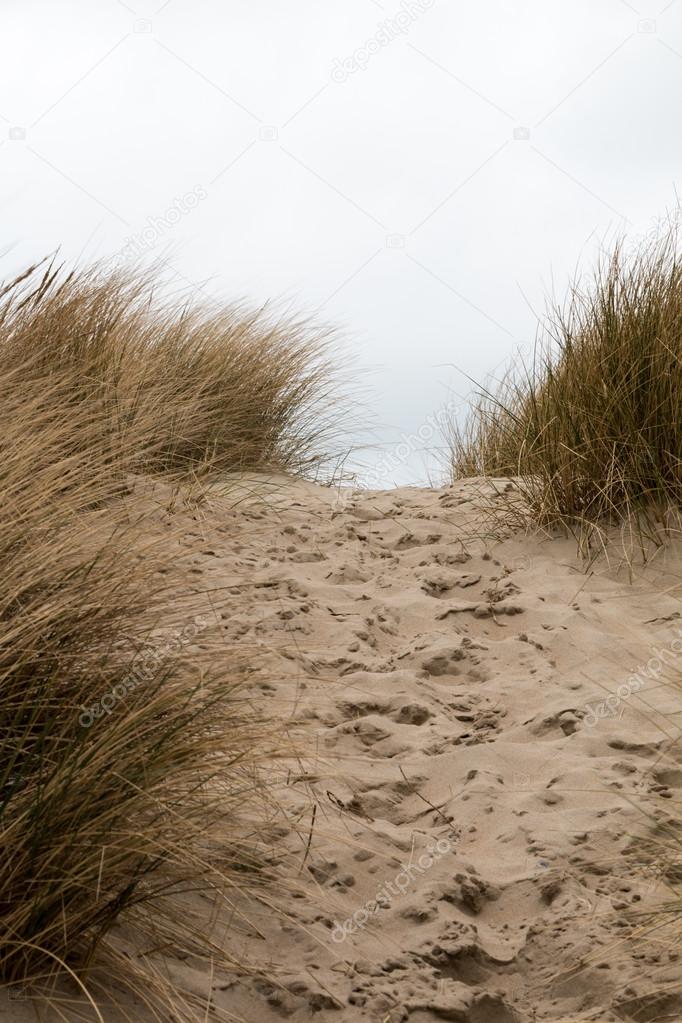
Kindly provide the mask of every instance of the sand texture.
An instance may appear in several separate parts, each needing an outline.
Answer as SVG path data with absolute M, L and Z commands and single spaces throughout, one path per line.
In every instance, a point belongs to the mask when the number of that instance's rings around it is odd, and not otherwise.
M 289 900 L 287 922 L 267 913 L 254 917 L 265 939 L 245 943 L 245 952 L 276 967 L 271 978 L 232 985 L 216 1002 L 250 1020 L 472 1021 L 682 1019 L 682 996 L 658 993 L 680 978 L 680 964 L 664 935 L 656 947 L 640 945 L 631 935 L 642 922 L 635 914 L 667 900 L 674 872 L 650 834 L 656 821 L 666 822 L 682 781 L 682 757 L 676 740 L 682 720 L 679 680 L 682 650 L 679 592 L 679 549 L 671 548 L 630 581 L 624 569 L 580 567 L 572 540 L 470 538 L 491 531 L 480 500 L 506 502 L 504 490 L 473 481 L 441 490 L 335 491 L 304 484 L 258 496 L 239 507 L 248 521 L 241 550 L 204 560 L 205 571 L 243 579 L 237 611 L 224 620 L 225 637 L 266 647 L 267 681 L 262 694 L 291 714 L 314 757 L 293 783 L 318 806 L 307 856 L 302 845 L 311 816 L 303 814 L 293 846 L 315 886 L 311 896 Z
M 274 482 L 244 487 L 239 500 L 217 497 L 188 530 L 198 585 L 221 595 L 213 626 L 226 640 L 257 651 L 258 673 L 251 690 L 254 701 L 289 723 L 287 730 L 305 753 L 277 771 L 282 883 L 272 895 L 273 906 L 243 904 L 251 922 L 227 939 L 249 970 L 211 979 L 186 960 L 165 960 L 180 984 L 210 1000 L 206 1018 L 244 1019 L 250 1023 L 402 1023 L 682 1019 L 682 995 L 669 990 L 680 978 L 680 961 L 664 928 L 652 944 L 636 939 L 646 914 L 665 902 L 681 878 L 654 833 L 674 812 L 682 781 L 680 670 L 682 664 L 681 547 L 673 545 L 629 579 L 626 568 L 600 563 L 585 572 L 571 540 L 530 536 L 495 539 L 481 497 L 503 509 L 508 493 L 477 480 L 438 490 L 339 491 L 310 484 Z

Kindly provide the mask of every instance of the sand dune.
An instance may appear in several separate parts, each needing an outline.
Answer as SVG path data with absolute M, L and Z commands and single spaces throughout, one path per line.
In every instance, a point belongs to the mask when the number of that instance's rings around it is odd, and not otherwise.
M 639 912 L 651 911 L 666 898 L 666 865 L 649 840 L 654 821 L 665 821 L 682 778 L 682 758 L 675 742 L 682 719 L 682 701 L 674 683 L 682 660 L 682 620 L 678 598 L 682 548 L 671 547 L 630 582 L 625 571 L 603 566 L 585 574 L 570 540 L 473 538 L 489 529 L 481 513 L 482 495 L 505 504 L 506 495 L 477 480 L 439 490 L 339 491 L 310 484 L 259 480 L 214 502 L 188 529 L 198 587 L 223 595 L 214 625 L 226 639 L 259 649 L 260 674 L 252 695 L 274 714 L 288 717 L 307 758 L 292 762 L 282 789 L 279 836 L 289 854 L 281 868 L 283 885 L 272 894 L 276 909 L 244 904 L 251 923 L 227 940 L 249 968 L 228 977 L 207 977 L 186 958 L 164 962 L 178 983 L 210 1000 L 207 1019 L 341 1021 L 505 1023 L 517 1020 L 646 1020 L 682 1018 L 682 997 L 666 990 L 679 976 L 679 961 L 663 936 L 656 947 L 635 940 Z
M 682 719 L 682 700 L 671 680 L 679 676 L 682 620 L 679 625 L 680 548 L 672 548 L 629 583 L 626 573 L 603 567 L 585 575 L 570 540 L 510 539 L 503 542 L 470 539 L 482 525 L 481 495 L 495 495 L 493 487 L 473 480 L 441 490 L 335 491 L 307 484 L 262 489 L 239 506 L 244 538 L 231 553 L 224 544 L 202 559 L 206 574 L 241 579 L 239 609 L 224 619 L 225 637 L 261 645 L 272 705 L 290 709 L 306 746 L 320 755 L 293 788 L 303 817 L 290 846 L 313 886 L 309 896 L 284 900 L 288 923 L 267 912 L 253 917 L 263 937 L 245 942 L 243 952 L 264 967 L 262 979 L 246 978 L 215 994 L 215 1004 L 249 1020 L 468 1021 L 486 1023 L 533 1019 L 582 1020 L 682 1018 L 682 996 L 658 994 L 680 975 L 676 953 L 642 946 L 629 937 L 637 925 L 631 911 L 650 910 L 667 895 L 655 858 L 644 872 L 637 851 L 654 818 L 665 819 L 670 797 L 682 781 L 680 750 L 674 744 Z M 311 818 L 301 810 L 307 799 L 317 806 L 307 857 L 301 839 Z

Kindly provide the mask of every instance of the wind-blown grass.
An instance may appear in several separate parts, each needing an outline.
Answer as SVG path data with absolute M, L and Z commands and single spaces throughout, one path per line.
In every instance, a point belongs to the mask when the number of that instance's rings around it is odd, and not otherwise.
M 565 525 L 582 532 L 602 523 L 625 522 L 633 515 L 664 523 L 669 510 L 682 504 L 682 266 L 676 233 L 669 232 L 629 254 L 622 243 L 601 260 L 590 282 L 575 281 L 565 304 L 551 308 L 531 365 L 514 366 L 501 383 L 479 391 L 466 424 L 452 427 L 450 442 L 453 477 L 476 476 L 518 476 L 533 513 L 544 523 Z
M 180 889 L 206 889 L 229 901 L 231 886 L 250 886 L 262 863 L 258 824 L 251 819 L 263 792 L 255 765 L 273 746 L 244 696 L 245 655 L 212 641 L 206 598 L 192 599 L 169 521 L 158 522 L 136 493 L 150 473 L 173 480 L 244 469 L 310 470 L 319 462 L 314 440 L 326 431 L 324 404 L 332 389 L 319 335 L 300 324 L 268 323 L 261 315 L 152 306 L 148 281 L 90 272 L 61 276 L 50 266 L 38 278 L 35 269 L 3 290 L 0 311 L 0 949 L 0 982 L 45 986 L 62 967 L 83 978 L 121 919 L 143 932 L 201 954 L 220 955 L 185 919 L 168 915 L 169 895 Z M 190 626 L 197 611 L 204 615 L 200 643 L 195 633 L 167 647 L 158 638 Z M 140 684 L 129 684 L 141 651 L 161 648 L 165 652 L 148 663 Z M 157 982 L 161 1019 L 180 1018 Z M 220 670 L 212 670 L 216 650 L 220 650 Z M 130 960 L 130 984 L 140 974 Z
M 168 300 L 153 273 L 116 270 L 106 274 L 100 267 L 66 273 L 53 262 L 29 269 L 4 289 L 0 314 L 0 365 L 21 365 L 30 376 L 71 369 L 74 381 L 68 406 L 82 402 L 107 412 L 111 445 L 134 431 L 139 445 L 138 468 L 150 472 L 200 473 L 210 471 L 269 469 L 313 474 L 328 453 L 324 445 L 333 443 L 338 425 L 338 378 L 332 369 L 329 331 L 298 318 L 271 315 L 266 308 L 250 309 L 244 305 L 220 306 L 215 303 Z

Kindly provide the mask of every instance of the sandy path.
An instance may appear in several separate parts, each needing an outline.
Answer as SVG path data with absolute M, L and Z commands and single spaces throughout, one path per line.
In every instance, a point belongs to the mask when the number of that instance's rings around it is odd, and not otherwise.
M 290 768 L 279 829 L 291 857 L 283 872 L 300 890 L 276 892 L 283 913 L 248 907 L 253 927 L 229 939 L 231 951 L 259 968 L 260 976 L 209 977 L 189 961 L 166 960 L 171 976 L 230 1018 L 256 1023 L 352 1023 L 408 1023 L 682 1019 L 682 996 L 662 993 L 681 972 L 665 931 L 655 947 L 634 942 L 632 911 L 653 908 L 680 873 L 651 841 L 645 811 L 662 822 L 674 808 L 682 782 L 682 755 L 675 741 L 682 725 L 682 699 L 674 683 L 682 665 L 682 547 L 672 547 L 631 584 L 612 570 L 581 572 L 570 540 L 470 540 L 480 518 L 480 484 L 467 482 L 444 490 L 335 491 L 303 483 L 261 485 L 213 502 L 186 532 L 198 588 L 221 594 L 215 625 L 227 642 L 258 646 L 263 671 L 253 697 L 276 715 L 290 715 L 310 758 Z M 628 686 L 599 716 L 607 694 Z M 650 850 L 647 870 L 634 861 L 643 848 Z M 20 1019 L 16 1005 L 2 1018 Z M 662 671 L 651 659 L 659 648 Z
M 331 491 L 302 483 L 240 506 L 248 527 L 228 571 L 243 578 L 239 612 L 224 621 L 225 637 L 260 643 L 267 650 L 268 696 L 289 708 L 322 758 L 308 787 L 318 807 L 306 869 L 318 890 L 286 904 L 292 923 L 264 914 L 255 918 L 267 941 L 246 942 L 244 952 L 271 965 L 278 980 L 231 984 L 215 1002 L 249 1020 L 465 1021 L 682 1019 L 682 997 L 651 997 L 681 975 L 676 953 L 634 945 L 629 910 L 650 907 L 664 895 L 659 854 L 645 874 L 634 863 L 637 835 L 648 828 L 643 809 L 664 820 L 682 780 L 682 756 L 673 742 L 682 726 L 682 699 L 668 680 L 679 678 L 682 653 L 679 625 L 680 555 L 674 548 L 632 584 L 604 570 L 582 574 L 571 541 L 508 540 L 503 543 L 462 541 L 475 529 L 479 486 L 469 482 L 442 491 L 407 489 L 376 493 Z M 643 674 L 601 718 L 599 704 L 649 661 L 649 679 Z M 663 649 L 663 671 L 650 661 L 656 647 Z M 221 557 L 210 568 L 217 579 L 226 565 Z M 304 861 L 299 835 L 292 847 Z

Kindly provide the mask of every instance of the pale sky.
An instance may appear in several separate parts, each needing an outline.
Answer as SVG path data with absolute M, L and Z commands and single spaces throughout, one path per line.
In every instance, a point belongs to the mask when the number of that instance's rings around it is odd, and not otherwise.
M 682 156 L 682 0 L 539 0 L 448 2 L 444 0 L 229 0 L 59 0 L 2 0 L 0 83 L 0 277 L 61 246 L 65 258 L 89 260 L 134 252 L 169 258 L 180 284 L 223 299 L 278 300 L 340 326 L 374 417 L 376 449 L 356 457 L 382 486 L 423 481 L 434 471 L 434 456 L 400 437 L 417 431 L 447 400 L 458 404 L 469 389 L 465 375 L 480 379 L 532 342 L 547 289 L 562 293 L 575 266 L 590 267 L 598 243 L 624 230 L 636 237 L 675 206 Z

